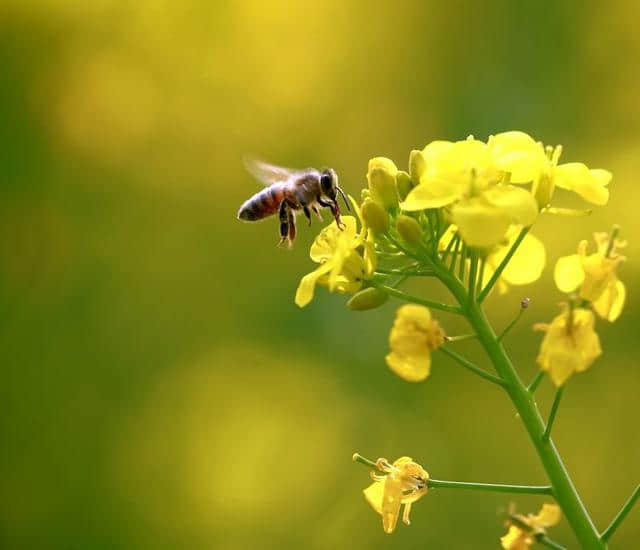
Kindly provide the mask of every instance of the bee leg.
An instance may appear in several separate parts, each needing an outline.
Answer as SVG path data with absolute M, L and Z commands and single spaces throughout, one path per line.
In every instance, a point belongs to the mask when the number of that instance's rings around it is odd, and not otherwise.
M 285 201 L 283 201 L 280 206 L 279 210 L 280 232 L 280 240 L 277 246 L 282 246 L 287 240 L 289 232 L 288 209 L 287 205 Z
M 342 222 L 340 216 L 340 210 L 337 202 L 327 202 L 322 199 L 318 197 L 317 202 L 322 206 L 330 209 L 331 212 L 335 219 L 337 225 L 339 229 L 344 230 L 345 226 Z
M 304 215 L 305 215 L 308 221 L 308 225 L 311 226 L 311 214 L 309 209 L 308 206 L 305 205 L 303 208 Z
M 312 207 L 313 212 L 314 212 L 320 221 L 323 221 L 319 208 L 314 204 Z
M 288 208 L 288 228 L 289 246 L 292 246 L 296 236 L 296 225 L 295 216 L 292 210 Z

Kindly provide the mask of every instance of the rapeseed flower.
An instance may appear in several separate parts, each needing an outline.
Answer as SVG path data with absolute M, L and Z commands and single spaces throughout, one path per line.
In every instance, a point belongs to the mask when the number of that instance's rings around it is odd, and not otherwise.
M 557 261 L 554 272 L 554 277 L 556 284 L 561 291 L 568 293 L 578 290 L 579 297 L 591 303 L 595 311 L 602 317 L 612 322 L 618 318 L 624 305 L 626 297 L 626 287 L 617 277 L 617 269 L 626 258 L 618 254 L 618 250 L 627 244 L 618 240 L 614 236 L 610 237 L 607 233 L 595 233 L 594 237 L 597 247 L 596 253 L 587 254 L 588 244 L 586 240 L 580 241 L 577 254 L 562 257 Z
M 548 372 L 555 386 L 562 386 L 573 373 L 586 371 L 602 352 L 599 338 L 594 329 L 595 318 L 592 310 L 580 308 L 568 308 L 564 312 L 554 318 L 550 324 L 539 323 L 534 325 L 534 329 L 546 332 L 539 351 L 537 361 L 542 370 Z
M 395 320 L 391 330 L 389 339 L 391 351 L 386 357 L 386 363 L 393 372 L 405 380 L 411 382 L 417 382 L 422 381 L 430 375 L 431 353 L 444 343 L 444 333 L 436 320 L 432 319 L 430 311 L 427 307 L 414 304 L 407 304 L 400 307 L 397 311 Z
M 500 539 L 503 550 L 527 550 L 536 543 L 536 537 L 546 534 L 546 529 L 559 523 L 561 516 L 561 509 L 555 504 L 544 503 L 538 514 L 532 514 L 524 515 L 512 513 L 508 532 Z
M 421 153 L 425 161 L 421 174 L 419 185 L 412 189 L 400 206 L 406 212 L 445 207 L 450 222 L 456 224 L 465 243 L 471 247 L 488 248 L 502 240 L 511 223 L 529 226 L 534 222 L 538 212 L 536 202 L 528 191 L 504 182 L 505 171 L 496 164 L 487 144 L 470 137 L 466 140 L 455 142 L 435 141 L 426 146 Z
M 376 461 L 377 467 L 387 474 L 380 476 L 372 474 L 374 481 L 370 486 L 363 490 L 364 495 L 366 499 L 376 512 L 382 515 L 383 526 L 384 532 L 390 534 L 395 530 L 400 511 L 401 505 L 404 505 L 403 522 L 409 526 L 410 522 L 409 517 L 412 503 L 418 500 L 428 492 L 427 483 L 430 475 L 410 457 L 400 457 L 390 465 L 386 459 L 381 458 Z

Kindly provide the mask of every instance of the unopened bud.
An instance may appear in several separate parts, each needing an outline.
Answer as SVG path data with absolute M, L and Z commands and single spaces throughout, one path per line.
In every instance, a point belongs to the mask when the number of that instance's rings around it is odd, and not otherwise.
M 413 244 L 417 244 L 421 241 L 423 234 L 420 224 L 412 217 L 405 215 L 399 215 L 396 221 L 396 225 L 398 232 L 404 241 Z
M 376 308 L 384 304 L 388 299 L 388 295 L 383 291 L 374 287 L 370 287 L 357 292 L 347 303 L 347 307 L 353 311 L 364 311 Z
M 389 214 L 380 204 L 370 199 L 366 199 L 362 205 L 361 210 L 363 218 L 368 227 L 372 229 L 375 234 L 385 233 L 389 227 Z
M 404 201 L 411 190 L 413 186 L 410 176 L 407 172 L 402 171 L 398 171 L 396 178 L 396 184 L 399 197 L 401 201 Z
M 528 308 L 531 302 L 530 298 L 526 297 L 522 299 L 520 305 L 523 310 Z
M 421 151 L 417 150 L 412 150 L 410 154 L 409 161 L 409 172 L 411 180 L 414 186 L 418 185 L 420 183 L 420 179 L 422 175 L 425 171 L 427 166 L 426 161 Z
M 398 171 L 394 163 L 389 159 L 382 157 L 376 157 L 369 161 L 367 178 L 372 199 L 380 203 L 386 210 L 395 209 L 398 205 L 398 197 L 396 187 L 396 175 Z

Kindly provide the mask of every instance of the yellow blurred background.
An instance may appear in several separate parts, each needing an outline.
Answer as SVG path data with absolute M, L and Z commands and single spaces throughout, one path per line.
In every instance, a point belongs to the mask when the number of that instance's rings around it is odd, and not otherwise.
M 515 413 L 502 392 L 437 354 L 429 381 L 411 386 L 392 375 L 383 362 L 395 303 L 364 315 L 346 311 L 344 298 L 323 292 L 303 311 L 292 303 L 298 279 L 312 267 L 306 250 L 320 226 L 301 227 L 294 250 L 277 249 L 277 221 L 243 225 L 235 219 L 238 206 L 259 187 L 242 169 L 241 156 L 248 152 L 287 166 L 333 166 L 347 192 L 358 195 L 370 156 L 386 155 L 405 168 L 409 151 L 437 138 L 457 139 L 519 128 L 548 143 L 565 145 L 564 161 L 582 161 L 614 172 L 610 205 L 587 218 L 541 218 L 533 232 L 547 241 L 549 262 L 574 251 L 577 241 L 618 222 L 629 245 L 621 277 L 629 288 L 627 309 L 615 325 L 598 324 L 605 354 L 588 373 L 572 379 L 554 429 L 554 437 L 598 526 L 604 528 L 640 478 L 638 303 L 640 128 L 640 40 L 637 2 L 396 2 L 378 5 L 363 1 L 274 2 L 4 0 L 0 6 L 0 345 L 4 379 L 0 386 L 1 437 L 0 542 L 3 548 L 122 549 L 369 548 L 497 548 L 505 510 L 512 499 L 523 512 L 537 510 L 543 499 L 439 490 L 415 505 L 412 524 L 387 537 L 359 491 L 368 484 L 368 470 L 350 462 L 354 450 L 370 457 L 411 455 L 439 479 L 543 484 L 545 477 Z M 533 303 L 508 344 L 525 379 L 533 376 L 540 335 L 531 333 L 531 322 L 551 320 L 559 298 L 548 269 L 539 283 L 489 300 L 489 311 L 498 327 L 509 321 L 525 294 Z M 640 532 L 639 508 L 613 537 L 611 548 L 636 548 Z M 551 534 L 571 549 L 577 546 L 565 522 Z M 460 322 L 443 314 L 440 321 L 452 335 L 465 330 Z M 552 392 L 546 381 L 540 391 L 540 405 L 547 412 Z M 459 346 L 487 367 L 477 347 Z M 414 291 L 441 296 L 434 282 Z

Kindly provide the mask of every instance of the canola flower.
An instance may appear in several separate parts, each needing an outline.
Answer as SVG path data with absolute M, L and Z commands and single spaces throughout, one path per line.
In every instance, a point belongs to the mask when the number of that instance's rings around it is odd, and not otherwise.
M 431 363 L 431 352 L 439 348 L 444 342 L 444 333 L 437 321 L 432 319 L 430 310 L 426 307 L 414 304 L 406 304 L 399 308 L 388 340 L 392 351 L 386 357 L 387 364 L 392 371 L 400 377 L 409 382 L 421 382 L 429 376 Z
M 604 206 L 609 200 L 611 173 L 579 162 L 559 163 L 562 146 L 548 147 L 522 131 L 507 131 L 490 136 L 486 142 L 471 137 L 458 141 L 437 140 L 410 152 L 406 172 L 385 156 L 373 157 L 369 162 L 360 206 L 350 197 L 357 217 L 344 216 L 344 229 L 333 224 L 322 230 L 311 247 L 310 256 L 318 267 L 301 279 L 294 302 L 302 308 L 312 301 L 317 285 L 351 296 L 346 304 L 351 311 L 368 311 L 394 299 L 406 303 L 398 308 L 389 336 L 389 352 L 384 360 L 392 372 L 407 382 L 423 382 L 429 378 L 432 363 L 445 355 L 468 371 L 506 392 L 540 459 L 551 485 L 539 486 L 433 480 L 421 466 L 405 456 L 391 464 L 382 458 L 374 463 L 354 454 L 355 458 L 381 472 L 364 492 L 366 499 L 382 517 L 384 532 L 394 532 L 402 505 L 406 524 L 412 504 L 433 488 L 483 490 L 552 496 L 557 504 L 545 504 L 539 514 L 512 515 L 507 534 L 501 538 L 502 547 L 511 550 L 527 549 L 538 541 L 555 548 L 562 548 L 546 536 L 546 529 L 559 522 L 561 509 L 580 546 L 588 550 L 606 550 L 607 542 L 640 497 L 638 487 L 606 529 L 599 531 L 590 517 L 550 436 L 562 397 L 573 374 L 587 371 L 603 353 L 596 327 L 596 315 L 612 322 L 622 314 L 627 288 L 618 278 L 618 268 L 624 260 L 619 251 L 625 244 L 614 235 L 595 234 L 597 250 L 590 254 L 586 241 L 579 244 L 577 253 L 559 259 L 553 272 L 557 287 L 566 294 L 561 312 L 548 323 L 536 323 L 533 328 L 544 333 L 536 360 L 541 372 L 527 385 L 508 354 L 508 335 L 530 309 L 531 299 L 510 298 L 506 293 L 519 286 L 533 283 L 543 276 L 548 246 L 529 231 L 543 212 L 569 215 L 568 223 L 578 223 L 585 211 L 572 211 L 556 205 L 557 189 L 573 192 L 594 206 Z M 497 288 L 493 301 L 513 305 L 515 318 L 499 331 L 493 327 L 484 308 L 484 300 Z M 546 376 L 557 389 L 548 417 L 543 420 L 533 395 Z M 466 319 L 470 334 L 444 336 L 452 315 Z M 470 358 L 455 350 L 457 341 L 474 339 L 479 347 Z M 447 300 L 435 299 L 429 290 L 439 283 L 449 292 Z M 477 353 L 487 357 L 489 365 L 486 369 L 475 363 Z M 444 314 L 435 321 L 433 311 Z M 406 288 L 423 290 L 415 295 Z
M 397 459 L 391 465 L 385 458 L 379 458 L 376 462 L 377 468 L 386 474 L 384 475 L 372 474 L 373 483 L 363 490 L 365 498 L 375 511 L 381 515 L 384 532 L 389 534 L 394 533 L 402 504 L 404 508 L 402 519 L 406 526 L 410 524 L 410 513 L 412 504 L 418 500 L 427 493 L 427 483 L 430 475 L 418 464 L 414 462 L 412 458 L 404 456 Z
M 594 237 L 597 247 L 596 252 L 587 255 L 588 243 L 585 239 L 578 244 L 578 254 L 562 257 L 557 261 L 554 272 L 554 278 L 557 286 L 562 292 L 569 293 L 576 291 L 581 299 L 592 303 L 594 310 L 603 318 L 612 322 L 618 318 L 622 311 L 626 298 L 626 287 L 617 277 L 617 269 L 626 258 L 618 254 L 619 249 L 625 247 L 626 243 L 617 239 L 614 233 L 611 237 L 606 233 L 595 233 Z
M 537 514 L 533 514 L 521 515 L 511 511 L 508 532 L 500 540 L 502 548 L 506 550 L 526 550 L 532 547 L 540 537 L 546 534 L 546 529 L 559 523 L 562 514 L 560 508 L 556 504 L 545 503 Z
M 566 311 L 555 317 L 550 324 L 539 323 L 534 325 L 535 330 L 543 331 L 546 333 L 541 345 L 537 361 L 543 371 L 548 372 L 555 386 L 562 386 L 574 373 L 585 372 L 602 353 L 599 337 L 594 329 L 595 319 L 592 311 L 580 308 L 572 309 L 566 307 Z

